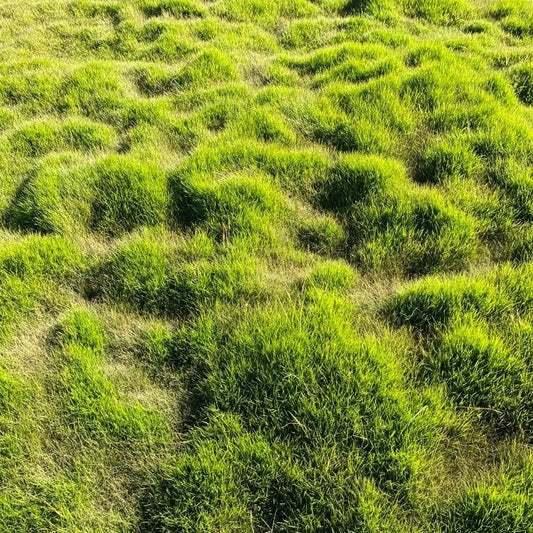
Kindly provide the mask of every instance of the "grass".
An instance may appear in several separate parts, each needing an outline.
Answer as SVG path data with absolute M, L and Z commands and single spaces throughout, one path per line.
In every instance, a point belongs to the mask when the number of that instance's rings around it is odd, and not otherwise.
M 134 441 L 143 437 L 156 438 L 163 425 L 156 412 L 151 412 L 138 404 L 129 405 L 119 398 L 113 384 L 98 368 L 102 357 L 106 342 L 100 326 L 91 315 L 83 311 L 74 311 L 59 327 L 60 356 L 65 365 L 60 377 L 58 392 L 64 401 L 66 414 L 72 424 L 91 434 L 103 434 L 116 441 Z
M 533 525 L 533 326 L 533 124 L 533 8 L 529 0 L 121 0 L 5 0 L 0 7 L 0 528 L 12 532 L 245 532 L 528 533 Z
M 141 226 L 153 226 L 163 221 L 166 214 L 166 186 L 164 174 L 157 168 L 126 158 L 110 157 L 99 162 L 93 171 L 95 176 L 94 181 L 95 192 L 91 210 L 92 226 L 107 234 L 114 235 L 130 231 Z

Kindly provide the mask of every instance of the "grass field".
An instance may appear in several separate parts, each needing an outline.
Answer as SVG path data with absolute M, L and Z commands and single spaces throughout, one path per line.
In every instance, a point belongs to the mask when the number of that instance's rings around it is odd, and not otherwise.
M 0 533 L 176 532 L 533 533 L 533 4 L 532 0 L 0 0 Z

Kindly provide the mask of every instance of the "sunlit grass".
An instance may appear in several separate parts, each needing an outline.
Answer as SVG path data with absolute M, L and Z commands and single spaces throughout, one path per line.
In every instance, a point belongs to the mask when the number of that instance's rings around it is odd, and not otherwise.
M 527 0 L 123 0 L 6 0 L 0 9 L 0 530 L 12 532 L 153 532 L 362 531 L 370 533 L 529 533 L 533 523 L 533 434 L 533 171 L 533 8 Z

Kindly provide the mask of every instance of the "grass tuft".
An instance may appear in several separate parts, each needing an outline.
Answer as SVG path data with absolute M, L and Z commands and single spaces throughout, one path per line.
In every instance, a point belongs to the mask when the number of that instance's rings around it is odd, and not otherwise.
M 97 163 L 93 170 L 95 192 L 91 215 L 93 227 L 109 235 L 117 235 L 121 233 L 130 231 L 140 226 L 154 226 L 164 221 L 166 216 L 167 204 L 166 183 L 164 174 L 156 167 L 148 164 L 143 164 L 127 157 L 111 156 Z

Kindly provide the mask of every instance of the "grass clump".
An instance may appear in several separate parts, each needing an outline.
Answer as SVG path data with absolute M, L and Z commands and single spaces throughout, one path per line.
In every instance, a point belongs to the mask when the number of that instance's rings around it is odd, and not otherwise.
M 533 208 L 531 195 L 533 182 L 531 173 L 528 164 L 512 159 L 510 159 L 502 163 L 497 164 L 490 174 L 490 180 L 498 187 L 514 210 L 514 217 L 521 222 L 527 222 L 531 220 L 533 213 L 532 208 Z
M 379 125 L 390 132 L 392 136 L 396 134 L 405 135 L 412 131 L 413 125 L 413 118 L 411 112 L 388 81 L 377 79 L 358 87 L 346 84 L 334 84 L 329 87 L 327 93 L 332 104 L 336 108 L 352 117 L 366 120 Z
M 13 489 L 9 498 L 4 492 L 0 497 L 0 525 L 8 530 L 56 529 L 73 527 L 76 521 L 74 517 L 87 502 L 87 493 L 74 482 L 62 476 L 57 476 L 52 480 L 47 479 L 34 482 L 32 486 L 23 491 L 20 487 Z M 49 508 L 53 505 L 53 510 Z
M 533 66 L 529 64 L 525 65 L 521 65 L 513 69 L 511 74 L 511 78 L 515 92 L 519 99 L 526 105 L 533 105 Z
M 392 2 L 389 0 L 350 0 L 343 7 L 342 11 L 346 14 L 369 14 L 378 17 L 390 16 L 396 12 L 399 12 L 410 17 L 419 18 L 434 24 L 445 25 L 455 24 L 468 15 L 470 10 L 469 4 L 463 0 L 447 0 L 439 2 L 435 0 L 403 0 L 399 2 Z
M 132 306 L 148 312 L 164 309 L 170 265 L 169 258 L 164 248 L 146 240 L 138 240 L 128 244 L 115 252 L 114 256 L 107 261 L 101 268 L 91 292 L 97 294 L 103 293 L 119 301 L 127 302 Z
M 190 36 L 190 32 L 184 32 L 182 27 L 178 24 L 171 22 L 167 18 L 163 19 L 154 19 L 149 23 L 144 26 L 141 34 L 136 38 L 143 43 L 142 48 L 137 52 L 139 59 L 148 61 L 172 63 L 189 57 L 198 51 L 198 47 L 194 45 Z M 167 7 L 177 12 L 182 8 L 186 11 L 189 6 L 182 5 L 180 6 L 177 2 L 172 8 L 168 2 Z M 158 12 L 160 6 L 164 5 L 163 3 L 154 8 L 154 12 Z M 185 18 L 193 17 L 193 11 L 190 11 L 191 15 Z M 160 13 L 167 13 L 167 10 Z
M 25 72 L 25 69 L 19 68 L 2 76 L 2 81 L 0 84 L 0 95 L 4 104 L 16 106 L 29 113 L 39 112 L 48 112 L 54 109 L 59 93 L 59 83 L 49 72 L 35 71 Z
M 324 515 L 328 513 L 319 506 L 309 510 L 305 515 L 298 516 L 297 506 L 321 497 L 320 489 L 310 488 L 309 470 L 282 445 L 270 444 L 263 436 L 248 432 L 243 426 L 242 418 L 215 412 L 209 425 L 193 433 L 190 453 L 186 454 L 167 474 L 167 478 L 158 489 L 154 508 L 148 510 L 148 527 L 158 530 L 163 530 L 175 524 L 183 531 L 203 530 L 208 531 L 246 530 L 250 523 L 249 509 L 257 505 L 264 509 L 263 520 L 273 519 L 275 514 L 282 530 L 292 527 L 310 527 L 314 523 L 328 528 L 330 523 L 343 526 L 371 527 L 375 521 L 389 530 L 407 531 L 387 509 L 387 501 L 371 482 L 350 483 L 352 489 L 357 495 L 358 507 L 352 507 L 345 517 L 333 517 L 329 520 Z M 276 501 L 286 502 L 281 513 L 276 513 Z M 247 473 L 252 462 L 254 463 L 253 474 Z M 191 499 L 184 498 L 183 494 L 191 494 Z M 171 506 L 170 501 L 179 502 L 176 506 Z M 220 486 L 228 487 L 221 492 Z M 292 503 L 289 494 L 293 495 Z
M 495 6 L 491 6 L 490 13 L 491 17 L 499 21 L 503 29 L 510 34 L 521 39 L 529 37 L 533 34 L 533 14 L 531 10 L 531 6 L 526 2 L 520 0 L 516 2 L 510 2 L 506 0 L 500 0 L 499 2 L 495 2 Z
M 277 116 L 273 110 L 259 108 L 256 110 L 248 111 L 245 118 L 235 127 L 243 131 L 243 136 L 250 137 L 265 142 L 273 142 L 291 144 L 295 141 L 295 136 L 289 127 Z
M 282 212 L 284 202 L 282 196 L 273 186 L 257 177 L 253 178 L 238 175 L 234 177 L 225 179 L 218 184 L 204 183 L 188 183 L 176 175 L 172 180 L 174 213 L 177 221 L 185 227 L 202 224 L 210 234 L 218 240 L 231 240 L 235 237 L 254 234 L 268 237 L 274 228 L 276 217 Z
M 301 18 L 315 14 L 317 10 L 313 3 L 306 0 L 298 0 L 291 2 L 287 0 L 282 0 L 273 6 L 264 0 L 252 0 L 249 2 L 243 2 L 239 0 L 224 0 L 217 8 L 217 13 L 223 18 L 231 21 L 242 22 L 247 22 L 272 23 L 277 17 L 296 18 Z
M 363 63 L 357 59 L 345 61 L 338 66 L 328 71 L 326 75 L 320 77 L 316 80 L 320 84 L 331 82 L 361 83 L 386 76 L 392 73 L 398 68 L 398 64 L 397 60 L 386 58 L 381 58 L 371 61 L 367 61 Z
M 320 194 L 320 204 L 327 209 L 339 212 L 345 211 L 358 202 L 365 203 L 373 197 L 386 195 L 389 191 L 393 191 L 399 187 L 405 186 L 406 180 L 406 171 L 400 162 L 376 156 L 349 155 L 341 159 L 332 170 Z
M 426 279 L 407 287 L 389 301 L 385 307 L 387 313 L 396 324 L 410 326 L 416 329 L 423 330 L 449 325 L 452 320 L 466 314 L 474 314 L 492 322 L 502 321 L 510 317 L 527 315 L 529 311 L 530 295 L 529 296 L 530 284 L 529 279 L 531 264 L 526 264 L 517 268 L 507 265 L 495 269 L 484 275 L 458 275 L 454 277 L 436 277 Z
M 167 215 L 167 195 L 165 174 L 154 165 L 142 164 L 133 158 L 125 156 L 109 156 L 92 165 L 80 165 L 80 159 L 69 154 L 48 157 L 32 171 L 21 188 L 7 215 L 8 221 L 16 227 L 47 233 L 70 234 L 92 228 L 108 236 L 116 236 L 141 226 L 152 226 L 166 222 Z
M 87 151 L 99 150 L 116 146 L 117 140 L 116 133 L 113 128 L 105 124 L 94 122 L 80 118 L 74 118 L 63 123 L 59 130 L 59 135 L 64 143 L 76 150 Z
M 483 328 L 465 325 L 454 329 L 444 335 L 439 346 L 427 361 L 428 372 L 435 379 L 442 381 L 450 395 L 461 405 L 479 409 L 485 418 L 498 427 L 501 432 L 527 431 L 531 424 L 533 392 L 533 386 L 524 361 L 519 354 L 514 354 L 499 338 L 489 335 Z
M 328 256 L 329 255 L 336 256 L 341 255 L 346 242 L 346 233 L 338 221 L 331 217 L 323 217 L 313 216 L 310 218 L 304 218 L 297 230 L 297 236 L 298 242 L 307 250 L 319 254 Z
M 383 48 L 367 48 L 355 43 L 338 45 L 326 47 L 318 51 L 314 51 L 301 57 L 291 58 L 284 59 L 284 63 L 297 70 L 300 74 L 309 75 L 314 75 L 326 73 L 331 69 L 340 66 L 347 61 L 351 59 L 378 59 L 383 53 Z
M 107 64 L 96 62 L 91 62 L 76 69 L 66 78 L 59 90 L 60 94 L 58 106 L 61 111 L 70 111 L 94 119 L 109 122 L 115 121 L 124 97 L 124 93 L 117 75 Z
M 224 143 L 217 146 L 203 146 L 194 152 L 189 160 L 176 171 L 192 178 L 210 173 L 227 173 L 243 171 L 253 169 L 269 176 L 279 185 L 292 192 L 298 197 L 312 194 L 312 188 L 328 171 L 330 164 L 326 155 L 319 151 L 307 149 L 290 150 L 282 146 L 274 145 L 265 146 L 259 143 L 240 141 L 236 143 Z
M 0 267 L 4 273 L 21 278 L 39 276 L 60 279 L 68 279 L 75 275 L 83 264 L 82 256 L 75 246 L 66 239 L 55 237 L 30 236 L 21 242 L 5 242 L 0 251 Z
M 214 49 L 204 51 L 197 56 L 183 69 L 178 77 L 178 84 L 189 86 L 198 86 L 207 83 L 213 82 L 217 83 L 230 81 L 238 79 L 238 73 L 233 63 L 229 57 L 220 51 Z
M 385 312 L 395 325 L 406 325 L 419 334 L 424 343 L 422 354 L 424 365 L 421 371 L 422 379 L 428 378 L 442 384 L 451 398 L 463 408 L 471 410 L 498 435 L 510 434 L 529 435 L 530 431 L 533 394 L 528 347 L 528 335 L 521 325 L 524 315 L 529 316 L 528 303 L 529 271 L 527 267 L 516 269 L 505 267 L 481 276 L 459 276 L 454 278 L 425 280 L 393 297 L 385 307 Z
M 394 155 L 399 150 L 400 134 L 405 134 L 412 128 L 412 118 L 408 109 L 400 99 L 397 91 L 391 90 L 390 84 L 382 79 L 374 79 L 358 87 L 343 81 L 330 84 L 327 89 L 326 96 L 298 106 L 294 112 L 296 116 L 295 122 L 303 136 L 341 152 L 358 152 Z M 366 59 L 356 59 L 365 65 Z
M 470 11 L 470 6 L 465 0 L 446 0 L 442 1 L 432 0 L 423 0 L 419 1 L 411 0 L 404 0 L 404 11 L 410 16 L 422 18 L 436 24 L 448 25 L 457 23 L 466 17 Z
M 343 4 L 341 12 L 346 15 L 353 15 L 366 13 L 367 14 L 378 15 L 383 11 L 387 12 L 393 9 L 393 3 L 387 0 L 349 0 Z
M 359 152 L 381 154 L 387 154 L 393 151 L 394 141 L 390 132 L 386 127 L 373 123 L 365 118 L 355 121 L 351 120 L 347 115 L 328 108 L 324 109 L 310 109 L 304 120 L 303 133 L 314 141 L 341 152 Z
M 136 76 L 136 81 L 139 88 L 145 95 L 153 95 L 169 93 L 191 88 L 198 88 L 211 83 L 219 84 L 225 82 L 238 80 L 239 74 L 233 63 L 227 55 L 220 51 L 213 49 L 208 49 L 196 55 L 178 70 L 173 70 L 150 66 L 137 69 Z
M 467 531 L 478 533 L 485 531 L 489 533 L 504 531 L 523 533 L 528 531 L 532 519 L 529 495 L 531 488 L 531 457 L 527 455 L 525 460 L 520 461 L 522 469 L 517 472 L 514 467 L 502 467 L 494 481 L 483 480 L 459 494 L 450 504 L 441 518 L 442 530 L 446 532 Z
M 9 147 L 14 151 L 28 157 L 37 157 L 45 155 L 50 152 L 55 152 L 67 149 L 77 150 L 87 152 L 111 147 L 116 144 L 116 135 L 113 129 L 109 126 L 82 119 L 72 119 L 60 124 L 49 122 L 34 122 L 14 132 L 9 138 Z
M 20 242 L 6 240 L 0 249 L 0 338 L 4 337 L 12 326 L 27 315 L 38 310 L 47 304 L 51 307 L 60 300 L 60 290 L 75 286 L 86 267 L 86 261 L 78 249 L 67 240 L 55 237 L 30 236 Z
M 128 157 L 110 156 L 97 164 L 92 171 L 94 175 L 95 196 L 92 205 L 92 226 L 103 233 L 113 236 L 129 231 L 141 226 L 153 226 L 164 222 L 166 218 L 167 202 L 166 183 L 164 174 L 155 166 L 141 163 Z
M 449 280 L 438 278 L 424 280 L 411 287 L 406 288 L 393 298 L 386 306 L 386 312 L 396 324 L 410 326 L 420 331 L 425 331 L 447 325 L 457 316 L 467 312 L 475 312 L 487 316 L 501 313 L 508 304 L 507 300 L 499 294 L 494 286 L 481 280 L 471 279 L 465 276 L 460 276 Z
M 219 258 L 215 261 L 209 239 L 192 240 L 188 243 L 191 247 L 191 257 L 187 258 L 187 245 L 183 251 L 185 257 L 180 257 L 179 251 L 156 245 L 148 239 L 139 237 L 115 251 L 113 255 L 96 268 L 93 282 L 89 284 L 89 296 L 119 302 L 127 308 L 163 316 L 173 317 L 177 316 L 186 317 L 199 312 L 203 306 L 221 301 L 239 301 L 243 299 L 260 299 L 264 289 L 258 274 L 256 262 L 238 251 Z
M 440 198 L 429 194 L 413 198 L 404 203 L 392 203 L 384 207 L 373 203 L 359 216 L 354 217 L 349 223 L 354 225 L 364 237 L 362 249 L 355 250 L 356 261 L 366 269 L 381 269 L 392 271 L 399 269 L 409 276 L 417 276 L 433 272 L 458 270 L 465 267 L 478 256 L 480 247 L 474 221 L 458 211 L 444 204 Z
M 322 288 L 328 290 L 343 290 L 348 289 L 354 285 L 357 277 L 353 269 L 347 264 L 343 262 L 330 260 L 319 264 L 309 273 L 304 282 L 305 286 Z
M 11 145 L 13 149 L 31 157 L 42 155 L 47 152 L 51 151 L 57 146 L 58 142 L 56 129 L 49 123 L 35 123 L 24 128 L 16 132 L 11 138 Z
M 88 225 L 90 218 L 90 209 L 92 193 L 91 182 L 83 179 L 79 172 L 73 172 L 72 168 L 78 163 L 78 158 L 68 155 L 50 156 L 44 159 L 36 168 L 32 170 L 26 181 L 21 187 L 7 215 L 10 225 L 21 229 L 36 231 L 42 233 L 56 233 L 60 234 L 83 230 Z
M 446 203 L 441 196 L 431 191 L 421 191 L 414 188 L 408 180 L 405 167 L 397 161 L 380 157 L 355 155 L 343 158 L 333 168 L 324 184 L 320 185 L 319 201 L 323 207 L 337 211 L 348 232 L 348 254 L 355 264 L 367 271 L 399 271 L 409 276 L 415 276 L 443 270 L 458 270 L 476 258 L 479 246 L 475 220 Z
M 420 158 L 416 164 L 414 173 L 417 181 L 424 183 L 436 184 L 445 182 L 446 180 L 467 179 L 474 177 L 482 171 L 482 163 L 469 146 L 465 139 L 459 139 L 455 141 L 441 141 L 430 147 Z

